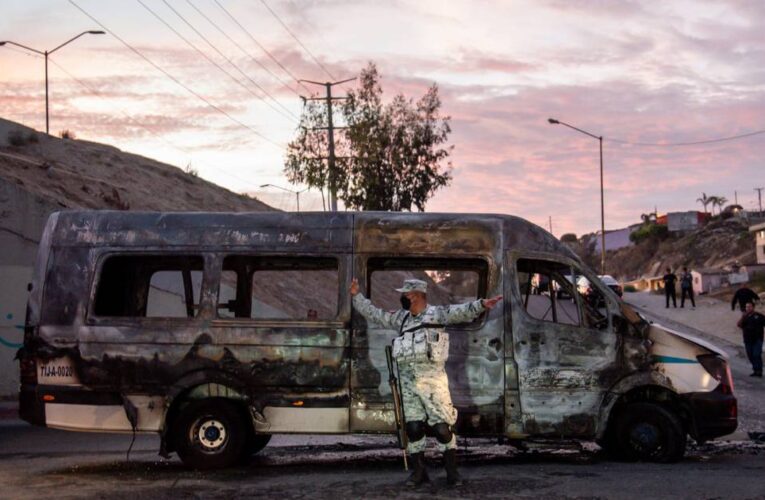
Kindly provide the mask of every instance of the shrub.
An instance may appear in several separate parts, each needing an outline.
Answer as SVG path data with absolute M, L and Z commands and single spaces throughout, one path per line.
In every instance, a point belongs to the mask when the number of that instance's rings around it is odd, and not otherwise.
M 77 138 L 74 132 L 70 130 L 67 129 L 60 132 L 60 137 L 63 139 L 73 140 Z
M 198 177 L 198 169 L 193 168 L 190 162 L 185 168 L 184 171 L 187 174 L 193 177 Z
M 623 287 L 623 291 L 627 293 L 633 293 L 637 292 L 637 290 L 635 286 L 633 285 L 626 285 Z
M 639 228 L 632 232 L 629 237 L 631 241 L 637 244 L 643 241 L 651 239 L 662 240 L 666 238 L 669 233 L 667 227 L 668 226 L 650 223 L 648 224 L 644 224 Z
M 17 147 L 26 144 L 26 139 L 23 135 L 19 130 L 13 130 L 8 133 L 7 137 L 10 144 Z
M 578 240 L 576 234 L 572 233 L 566 233 L 561 236 L 560 239 L 561 242 L 570 243 L 577 243 Z

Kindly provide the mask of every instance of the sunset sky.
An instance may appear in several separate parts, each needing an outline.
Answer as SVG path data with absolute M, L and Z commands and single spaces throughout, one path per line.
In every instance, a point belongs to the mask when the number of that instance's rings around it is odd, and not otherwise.
M 0 38 L 45 50 L 85 30 L 106 29 L 110 35 L 85 36 L 51 55 L 51 131 L 73 130 L 78 138 L 113 144 L 119 148 L 183 167 L 190 163 L 202 177 L 238 192 L 250 192 L 279 209 L 295 210 L 294 195 L 258 187 L 267 183 L 289 187 L 282 173 L 284 145 L 293 137 L 306 89 L 298 86 L 293 77 L 322 81 L 354 77 L 370 60 L 378 64 L 387 98 L 399 92 L 416 99 L 434 82 L 440 86 L 444 113 L 452 116 L 453 182 L 427 204 L 428 211 L 513 213 L 546 227 L 551 216 L 555 236 L 599 230 L 598 141 L 546 120 L 550 116 L 604 137 L 606 229 L 615 229 L 640 221 L 640 213 L 696 209 L 702 192 L 735 200 L 749 210 L 757 207 L 756 187 L 765 187 L 765 132 L 765 87 L 765 1 L 508 0 L 504 1 L 190 0 L 2 0 Z M 44 131 L 43 58 L 7 46 L 0 47 L 0 116 Z M 301 196 L 301 209 L 322 210 L 319 195 L 309 192 Z M 695 145 L 666 145 L 710 140 L 755 133 L 742 139 Z M 117 36 L 147 58 L 128 49 Z

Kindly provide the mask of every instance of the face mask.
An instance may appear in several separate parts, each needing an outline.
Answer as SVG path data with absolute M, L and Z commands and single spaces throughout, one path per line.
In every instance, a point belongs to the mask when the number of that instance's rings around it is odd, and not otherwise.
M 410 309 L 411 305 L 411 300 L 407 297 L 405 295 L 401 295 L 400 300 L 403 309 L 408 310 Z

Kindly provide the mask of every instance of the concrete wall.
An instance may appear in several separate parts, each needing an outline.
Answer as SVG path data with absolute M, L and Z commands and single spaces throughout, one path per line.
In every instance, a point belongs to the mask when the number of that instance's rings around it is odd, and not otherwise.
M 30 282 L 38 243 L 48 216 L 51 212 L 62 208 L 32 195 L 18 185 L 0 178 L 0 398 L 16 397 L 18 389 L 18 364 L 13 358 L 22 341 L 27 294 L 27 283 Z

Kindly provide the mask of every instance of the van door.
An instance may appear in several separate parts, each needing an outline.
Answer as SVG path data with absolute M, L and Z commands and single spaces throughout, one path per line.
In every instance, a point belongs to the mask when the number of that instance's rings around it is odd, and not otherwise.
M 449 358 L 446 365 L 452 400 L 459 413 L 457 427 L 458 433 L 473 435 L 495 435 L 502 432 L 504 409 L 503 397 L 504 375 L 502 304 L 468 324 L 447 326 L 450 339 Z M 371 256 L 357 255 L 354 266 L 361 290 L 376 306 L 388 311 L 400 309 L 399 293 L 394 290 L 402 285 L 403 280 L 411 278 L 422 279 L 428 283 L 428 302 L 433 305 L 445 305 L 462 303 L 490 295 L 500 294 L 502 285 L 497 267 L 491 270 L 488 261 L 478 258 L 443 258 L 431 257 Z M 351 431 L 389 431 L 393 429 L 392 401 L 389 386 L 385 349 L 399 333 L 367 322 L 354 311 L 353 328 L 351 382 Z
M 601 404 L 612 379 L 611 375 L 618 371 L 618 337 L 613 333 L 607 299 L 594 282 L 591 293 L 585 295 L 576 289 L 576 280 L 583 273 L 572 262 L 560 257 L 524 254 L 511 259 L 513 276 L 512 300 L 514 351 L 517 367 L 524 429 L 527 434 L 586 437 L 594 436 Z M 588 276 L 590 282 L 594 281 L 594 276 Z

